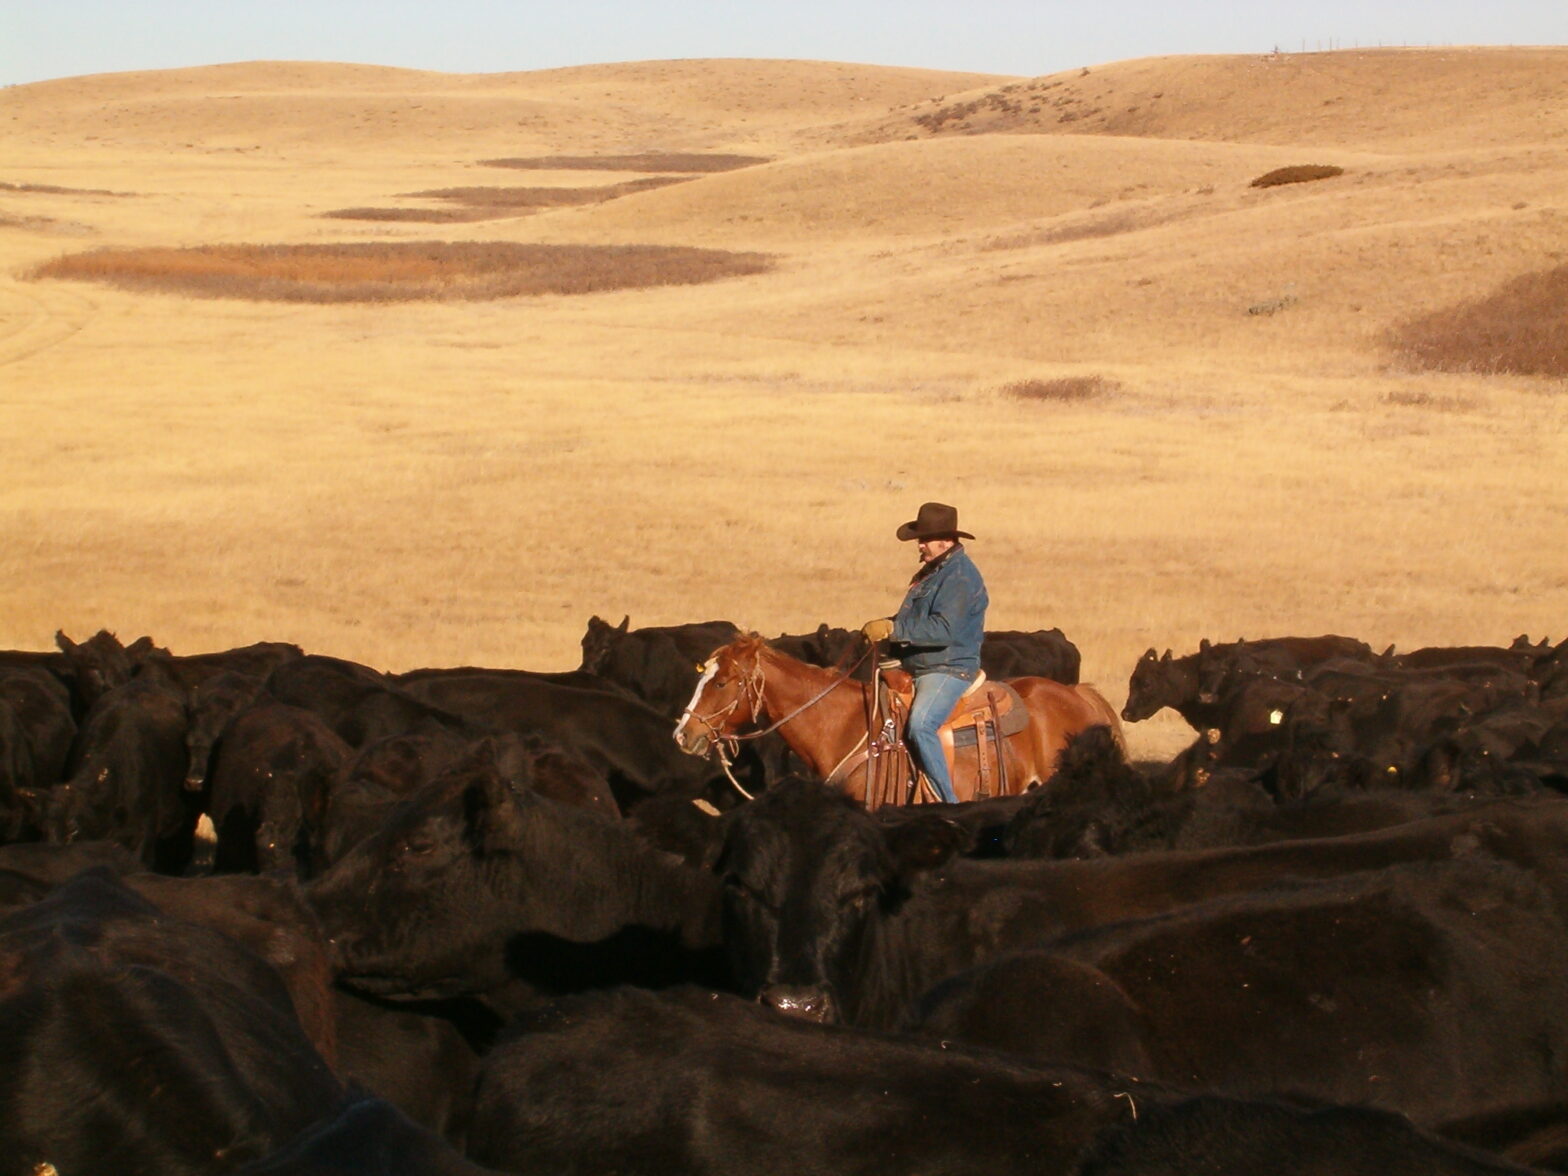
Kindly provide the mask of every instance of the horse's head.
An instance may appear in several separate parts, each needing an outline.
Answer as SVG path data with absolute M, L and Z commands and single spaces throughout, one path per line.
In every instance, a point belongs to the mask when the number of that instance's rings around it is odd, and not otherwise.
M 684 710 L 674 732 L 675 741 L 682 751 L 696 755 L 706 755 L 714 743 L 734 734 L 742 725 L 756 720 L 762 708 L 762 639 L 754 634 L 741 637 L 719 648 L 699 668 L 700 676 L 691 699 Z

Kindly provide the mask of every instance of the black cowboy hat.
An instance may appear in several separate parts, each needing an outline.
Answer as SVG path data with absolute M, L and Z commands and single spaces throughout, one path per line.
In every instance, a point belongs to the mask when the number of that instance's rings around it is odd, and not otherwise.
M 943 538 L 976 538 L 971 534 L 958 529 L 958 517 L 956 508 L 942 503 L 928 502 L 921 505 L 916 519 L 897 528 L 896 536 L 900 540 Z

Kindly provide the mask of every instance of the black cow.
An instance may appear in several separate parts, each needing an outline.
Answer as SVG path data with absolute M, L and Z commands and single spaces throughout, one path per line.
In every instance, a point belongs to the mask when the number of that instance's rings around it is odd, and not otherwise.
M 404 998 L 434 998 L 491 992 L 518 980 L 547 991 L 564 991 L 616 982 L 658 984 L 723 975 L 718 963 L 717 884 L 711 875 L 684 867 L 651 847 L 622 825 L 511 786 L 496 763 L 493 751 L 483 745 L 410 799 L 388 822 L 310 884 L 306 893 L 334 944 L 342 978 L 358 990 Z
M 198 813 L 197 801 L 183 786 L 188 766 L 186 739 L 188 720 L 185 690 L 153 668 L 106 692 L 95 702 L 83 722 L 74 753 L 71 777 L 51 791 L 43 826 L 50 841 L 64 844 L 80 839 L 112 839 L 132 850 L 149 866 L 167 872 L 180 872 L 190 859 Z
M 309 1149 L 329 1134 L 337 1136 L 341 1171 L 370 1171 L 371 1158 L 399 1145 L 431 1162 L 397 1169 L 411 1172 L 474 1171 L 436 1140 L 386 1108 L 376 1115 L 382 1129 L 376 1139 L 339 1133 L 334 1125 L 359 1101 L 338 1081 L 299 1030 L 288 995 L 270 967 L 223 935 L 169 917 L 106 874 L 89 871 L 33 905 L 0 920 L 0 969 L 8 978 L 0 1005 L 0 1165 L 4 1173 L 113 1172 L 199 1176 L 236 1171 L 309 1171 L 276 1166 L 288 1160 L 282 1148 Z
M 1169 649 L 1161 656 L 1151 647 L 1137 663 L 1130 678 L 1128 697 L 1121 716 L 1128 721 L 1142 721 L 1168 706 L 1175 710 L 1198 732 L 1217 726 L 1222 713 L 1219 699 L 1228 681 L 1237 676 L 1267 676 L 1296 681 L 1309 669 L 1331 660 L 1369 663 L 1374 654 L 1366 643 L 1336 634 L 1310 638 L 1287 637 L 1213 645 L 1202 639 L 1198 652 L 1174 659 Z
M 931 1048 L 907 1041 L 790 1021 L 726 996 L 691 990 L 662 994 L 623 990 L 574 999 L 523 1021 L 524 1032 L 498 1047 L 484 1063 L 469 1147 L 475 1159 L 516 1173 L 665 1173 L 854 1174 L 915 1172 L 946 1176 L 1025 1172 L 1049 1176 L 1170 1176 L 1181 1173 L 1251 1176 L 1263 1172 L 1302 1176 L 1428 1176 L 1519 1172 L 1494 1158 L 1444 1143 L 1395 1116 L 1364 1108 L 1294 1106 L 1281 1102 L 1198 1096 L 1093 1070 L 1022 1063 L 998 1054 Z
M 1257 889 L 1290 878 L 1329 877 L 1406 861 L 1439 860 L 1462 853 L 1489 853 L 1541 874 L 1568 904 L 1568 878 L 1558 878 L 1561 837 L 1568 833 L 1568 801 L 1497 801 L 1459 815 L 1434 818 L 1358 836 L 1209 851 L 1156 853 L 1082 861 L 996 862 L 953 858 L 965 839 L 962 830 L 938 817 L 885 828 L 834 790 L 807 782 L 782 784 L 732 815 L 716 870 L 725 882 L 725 935 L 740 986 L 784 1011 L 874 1027 L 894 1026 L 921 993 L 948 975 L 1012 950 L 1096 925 L 1159 914 L 1191 902 Z
M 628 616 L 616 627 L 596 616 L 589 619 L 582 641 L 583 656 L 580 668 L 628 689 L 662 714 L 675 717 L 690 697 L 698 677 L 697 669 L 714 650 L 741 636 L 741 630 L 731 622 L 718 620 L 669 626 L 653 626 L 630 630 Z
M 1050 781 L 1022 797 L 999 837 L 1003 856 L 1019 858 L 1085 858 L 1156 850 L 1205 849 L 1347 835 L 1381 829 L 1436 815 L 1461 811 L 1490 799 L 1463 793 L 1427 793 L 1393 790 L 1343 793 L 1320 791 L 1293 800 L 1281 800 L 1254 771 L 1219 771 L 1200 789 L 1175 788 L 1170 773 L 1126 764 L 1105 728 L 1091 728 L 1068 744 Z
M 292 869 L 306 876 L 323 862 L 324 816 L 331 783 L 354 750 L 315 713 L 267 698 L 260 698 L 229 724 L 214 747 L 205 803 L 218 835 L 214 867 L 221 871 Z
M 63 778 L 77 731 L 70 692 L 58 676 L 42 666 L 0 667 L 0 704 L 10 711 L 25 740 L 25 755 L 35 787 L 50 787 Z
M 1558 1061 L 1568 1047 L 1568 964 L 1558 947 L 1568 936 L 1558 901 L 1528 872 L 1494 860 L 1463 859 L 1439 862 L 1406 862 L 1380 870 L 1221 898 L 1149 918 L 1089 929 L 950 978 L 927 994 L 912 1021 L 927 1036 L 1005 1049 L 1052 1061 L 1122 1069 L 1132 1075 L 1237 1095 L 1285 1090 L 1311 1098 L 1381 1106 L 1428 1125 L 1486 1110 L 1568 1097 L 1568 1075 Z
M 1076 646 L 1057 627 L 1047 630 L 1026 631 L 1006 630 L 987 630 L 984 634 L 981 651 L 982 666 L 988 677 L 998 680 L 1035 676 L 1047 677 L 1067 685 L 1075 685 L 1080 681 L 1081 655 Z
M 64 675 L 71 688 L 78 717 L 84 716 L 105 693 L 130 681 L 138 662 L 155 647 L 149 637 L 141 637 L 129 647 L 124 646 L 112 632 L 101 630 L 86 642 L 76 643 L 59 630 L 56 634 L 56 642 L 62 654 L 65 667 Z
M 478 737 L 486 733 L 453 714 L 418 700 L 378 671 L 351 661 L 317 655 L 308 655 L 281 663 L 266 677 L 265 692 L 276 700 L 314 712 L 348 744 L 357 748 L 385 738 L 429 731 L 453 731 Z
M 562 686 L 532 678 L 484 676 L 440 676 L 407 683 L 407 694 L 435 708 L 464 717 L 474 730 L 509 733 L 555 745 L 577 757 L 607 782 L 620 811 L 629 811 L 644 799 L 671 792 L 690 798 L 706 794 L 727 803 L 731 789 L 706 761 L 680 753 L 673 739 L 673 721 L 640 700 L 605 691 Z
M 357 843 L 376 831 L 400 804 L 476 749 L 476 741 L 451 732 L 385 738 L 367 746 L 342 765 L 332 780 L 319 827 L 319 848 L 314 860 L 318 869 L 337 861 Z M 535 738 L 509 734 L 486 738 L 497 767 L 511 788 L 531 790 L 614 821 L 620 813 L 608 783 L 574 755 Z

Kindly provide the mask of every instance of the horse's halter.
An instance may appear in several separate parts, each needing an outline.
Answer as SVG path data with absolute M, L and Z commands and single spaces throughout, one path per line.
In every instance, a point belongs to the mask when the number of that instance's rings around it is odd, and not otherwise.
M 711 659 L 700 668 L 703 675 L 677 725 L 677 734 L 690 720 L 700 723 L 705 729 L 710 751 L 717 759 L 731 783 L 748 801 L 754 797 L 736 779 L 731 766 L 732 757 L 737 753 L 742 735 L 736 731 L 725 731 L 721 725 L 744 703 L 749 703 L 749 717 L 755 719 L 762 709 L 762 693 L 765 683 L 760 659 L 755 657 L 750 674 L 741 674 L 736 695 L 727 706 L 708 715 L 697 714 L 695 708 L 708 683 L 717 677 L 719 664 Z
M 707 682 L 718 673 L 718 663 L 711 661 L 702 668 L 706 680 L 699 682 L 690 704 L 683 712 L 677 730 L 689 720 L 701 723 L 707 730 L 711 748 L 733 786 L 749 800 L 754 798 L 734 777 L 730 764 L 740 742 L 757 739 L 772 733 L 817 703 L 835 688 L 850 679 L 854 671 L 871 653 L 876 645 L 870 643 L 864 653 L 820 691 L 788 714 L 760 730 L 752 732 L 723 731 L 715 724 L 724 722 L 743 702 L 749 703 L 749 717 L 754 720 L 764 709 L 763 691 L 766 685 L 761 657 L 755 655 L 750 672 L 740 676 L 736 697 L 721 710 L 707 716 L 697 714 L 694 708 Z
M 729 744 L 731 755 L 741 739 L 753 737 L 722 729 L 720 725 L 744 703 L 749 703 L 749 716 L 741 716 L 740 722 L 747 717 L 754 719 L 762 711 L 765 682 L 760 657 L 753 661 L 750 672 L 739 677 L 737 694 L 728 705 L 709 715 L 697 714 L 695 707 L 706 685 L 716 677 L 720 667 L 713 660 L 701 667 L 704 677 L 694 692 L 691 702 L 682 713 L 678 728 L 691 719 L 699 723 L 706 729 L 711 743 L 715 746 Z

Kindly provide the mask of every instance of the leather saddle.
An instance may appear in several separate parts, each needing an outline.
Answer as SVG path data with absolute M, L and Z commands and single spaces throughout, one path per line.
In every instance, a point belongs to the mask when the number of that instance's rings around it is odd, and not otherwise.
M 973 747 L 976 755 L 973 799 L 1008 793 L 1004 740 L 1027 729 L 1030 716 L 1021 698 L 1008 683 L 988 680 L 982 671 L 957 703 L 937 733 L 956 789 L 960 787 L 955 771 L 956 748 Z M 882 666 L 881 676 L 887 697 L 886 713 L 896 716 L 896 742 L 903 748 L 903 730 L 914 695 L 913 677 L 901 668 Z M 934 798 L 927 782 L 924 789 Z
M 954 746 L 968 746 L 976 744 L 981 728 L 994 722 L 997 727 L 996 736 L 1004 738 L 1021 732 L 1028 726 L 1029 716 L 1020 697 L 1008 683 L 989 680 L 982 671 L 961 697 L 939 731 L 945 740 L 950 733 Z M 907 716 L 914 694 L 913 676 L 897 667 L 882 669 L 882 678 L 899 714 Z

